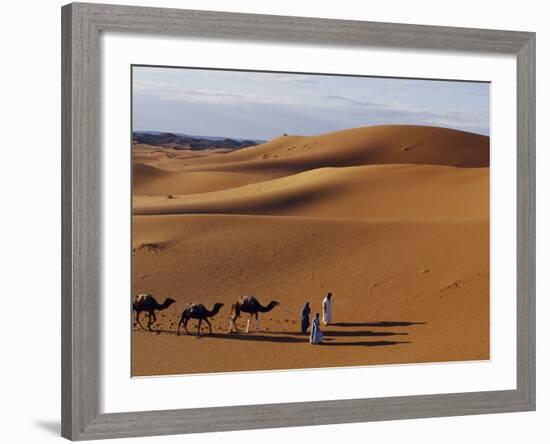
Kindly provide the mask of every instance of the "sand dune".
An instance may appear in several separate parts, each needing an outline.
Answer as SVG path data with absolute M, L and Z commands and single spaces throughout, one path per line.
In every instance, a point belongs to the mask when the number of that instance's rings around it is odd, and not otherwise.
M 233 188 L 320 168 L 388 164 L 416 164 L 479 168 L 487 168 L 489 163 L 489 141 L 487 137 L 443 128 L 397 125 L 359 128 L 315 136 L 282 136 L 260 145 L 231 152 L 220 150 L 195 151 L 153 147 L 146 145 L 135 145 L 133 151 L 133 190 L 135 195 L 169 195 L 202 193 Z M 142 166 L 158 168 L 153 177 Z M 166 177 L 161 176 L 160 172 L 166 172 Z
M 489 138 L 442 128 L 397 125 L 354 129 L 316 136 L 282 136 L 260 145 L 231 152 L 179 150 L 138 145 L 133 148 L 133 240 L 132 294 L 151 293 L 161 299 L 169 295 L 178 303 L 158 316 L 161 335 L 133 330 L 132 375 L 147 375 L 334 366 L 489 359 Z M 226 335 L 230 304 L 244 294 L 255 294 L 265 303 L 276 298 L 282 305 L 263 317 L 263 333 Z M 299 309 L 307 299 L 316 312 L 326 291 L 334 293 L 336 325 L 326 328 L 326 344 L 314 348 L 298 332 Z M 214 336 L 200 339 L 174 334 L 183 307 L 189 302 L 227 304 L 214 320 Z
M 165 170 L 157 167 L 142 163 L 136 163 L 133 168 L 133 195 L 138 197 L 134 200 L 136 204 L 140 201 L 139 196 L 145 195 L 152 196 L 152 195 L 161 196 L 163 199 L 170 195 L 183 195 L 209 192 L 234 188 L 249 184 L 263 181 L 271 176 L 266 174 L 241 173 L 228 171 L 196 172 L 184 172 Z
M 224 214 L 261 214 L 353 218 L 458 219 L 487 218 L 489 209 L 489 176 L 487 168 L 470 169 L 427 165 L 376 165 L 344 168 L 322 168 L 294 175 L 221 191 L 179 196 L 168 199 L 164 196 L 145 198 L 136 198 L 134 202 L 134 214 L 219 213 Z M 218 183 L 220 173 L 201 173 L 204 181 Z
M 178 149 L 167 147 L 162 147 L 140 144 L 134 144 L 132 147 L 132 158 L 134 165 L 141 163 L 170 171 L 176 171 L 184 167 L 189 165 L 188 161 L 206 158 L 212 160 L 213 156 L 227 154 L 233 150 L 225 149 L 192 150 L 190 149 Z
M 167 332 L 154 336 L 141 331 L 134 331 L 133 375 L 333 366 L 365 364 L 487 359 L 489 350 L 488 312 L 489 232 L 486 221 L 440 222 L 377 222 L 315 218 L 226 215 L 177 215 L 173 216 L 134 216 L 133 293 L 150 292 L 162 299 L 168 295 L 178 302 L 160 316 L 158 326 Z M 226 335 L 230 305 L 241 295 L 255 293 L 262 301 L 279 300 L 282 305 L 262 318 L 263 333 L 248 335 Z M 318 312 L 322 297 L 328 290 L 335 294 L 334 317 L 339 324 L 326 330 L 329 341 L 321 349 L 312 347 L 297 333 L 299 309 L 307 299 Z M 180 314 L 187 302 L 200 302 L 210 307 L 217 301 L 226 305 L 213 321 L 215 337 L 202 339 L 174 334 Z M 238 324 L 244 329 L 246 317 Z
M 223 170 L 239 168 L 241 170 L 257 169 L 261 170 L 278 169 L 301 171 L 327 166 L 346 166 L 396 163 L 401 164 L 407 163 L 469 167 L 487 167 L 489 163 L 489 137 L 444 128 L 421 126 L 395 125 L 357 128 L 315 136 L 281 136 L 263 144 L 233 152 L 221 157 L 197 159 L 192 165 L 196 169 Z

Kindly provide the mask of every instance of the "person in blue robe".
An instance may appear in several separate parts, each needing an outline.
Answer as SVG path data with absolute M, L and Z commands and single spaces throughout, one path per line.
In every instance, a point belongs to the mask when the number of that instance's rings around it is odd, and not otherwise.
M 322 342 L 323 338 L 323 333 L 320 328 L 320 326 L 319 313 L 316 313 L 312 323 L 311 331 L 310 336 L 310 343 L 313 344 L 319 344 Z
M 307 334 L 307 329 L 309 328 L 310 324 L 310 311 L 309 302 L 306 302 L 301 312 L 301 331 L 303 334 Z

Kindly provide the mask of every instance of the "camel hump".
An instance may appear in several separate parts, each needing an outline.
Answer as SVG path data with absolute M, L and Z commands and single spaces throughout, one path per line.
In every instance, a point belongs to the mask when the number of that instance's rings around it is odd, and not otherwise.
M 197 303 L 189 303 L 184 310 L 191 314 L 193 314 L 201 311 L 205 309 L 204 308 L 203 304 Z
M 258 302 L 255 296 L 253 295 L 248 295 L 250 296 L 245 296 L 241 297 L 240 301 L 238 301 L 242 304 L 247 304 L 256 303 Z
M 153 298 L 151 294 L 139 294 L 135 296 L 134 301 L 136 303 L 140 302 L 144 302 Z

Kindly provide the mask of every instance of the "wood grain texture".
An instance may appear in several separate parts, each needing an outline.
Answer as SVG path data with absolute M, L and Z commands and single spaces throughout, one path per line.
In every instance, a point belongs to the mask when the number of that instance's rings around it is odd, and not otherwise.
M 536 98 L 535 37 L 533 33 L 517 55 L 517 256 L 517 388 L 534 410 L 536 402 L 536 275 L 536 171 L 535 126 Z
M 252 14 L 161 8 L 90 4 L 75 4 L 89 16 L 91 21 L 104 30 L 154 33 L 158 35 L 171 35 L 194 36 L 241 40 L 290 42 L 343 46 L 370 46 L 421 49 L 450 50 L 498 53 L 518 53 L 530 33 L 454 27 L 445 27 L 345 20 Z
M 533 33 L 306 18 L 75 3 L 62 8 L 62 360 L 62 435 L 74 440 L 310 425 L 533 410 L 535 406 L 535 37 Z M 100 31 L 164 34 L 258 41 L 274 41 L 340 46 L 367 46 L 473 52 L 517 54 L 518 106 L 518 204 L 517 208 L 518 238 L 517 389 L 504 391 L 277 404 L 107 414 L 99 412 L 100 281 L 101 227 L 99 93 Z
M 68 5 L 62 9 L 63 71 L 62 85 L 63 117 L 62 151 L 63 163 L 62 192 L 63 259 L 62 280 L 62 367 L 63 371 L 62 410 L 62 436 L 78 437 L 99 415 L 99 341 L 100 241 L 100 160 L 98 107 L 99 103 L 99 68 L 98 37 L 96 29 L 89 23 L 89 18 L 82 8 Z

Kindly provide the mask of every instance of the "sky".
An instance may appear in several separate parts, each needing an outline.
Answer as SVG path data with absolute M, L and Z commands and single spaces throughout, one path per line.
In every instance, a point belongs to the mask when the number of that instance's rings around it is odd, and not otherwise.
M 439 126 L 488 135 L 490 130 L 490 84 L 481 82 L 442 81 L 409 79 L 295 74 L 177 68 L 133 67 L 133 130 L 172 132 L 196 135 L 268 140 L 282 134 L 314 135 L 349 128 L 385 124 L 411 124 Z

